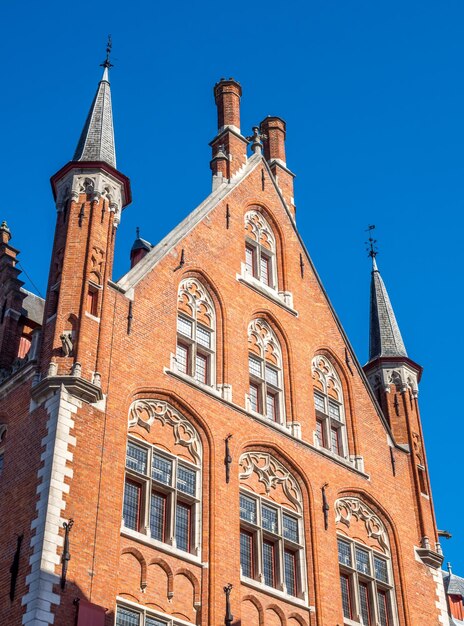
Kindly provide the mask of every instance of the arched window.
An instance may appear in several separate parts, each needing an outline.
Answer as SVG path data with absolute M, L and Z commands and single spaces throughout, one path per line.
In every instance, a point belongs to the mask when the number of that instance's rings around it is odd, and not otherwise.
M 248 331 L 249 363 L 249 410 L 265 415 L 269 420 L 284 424 L 285 411 L 283 393 L 282 358 L 282 353 L 277 337 L 265 320 L 261 319 L 255 319 L 249 324 Z
M 296 480 L 280 462 L 269 454 L 258 452 L 247 452 L 240 457 L 240 553 L 241 577 L 249 582 L 253 581 L 288 595 L 305 599 L 307 592 L 305 569 L 303 512 L 301 491 Z
M 312 362 L 312 375 L 314 383 L 314 402 L 316 414 L 316 420 L 315 443 L 320 447 L 328 449 L 335 455 L 347 457 L 347 446 L 344 409 L 342 388 L 339 376 L 330 361 L 322 355 L 317 355 Z
M 127 443 L 126 460 L 126 474 L 123 509 L 123 528 L 145 535 L 152 539 L 189 553 L 199 554 L 200 544 L 201 457 L 201 443 L 197 432 L 190 422 L 166 402 L 154 400 L 136 400 L 130 408 L 129 426 L 140 426 L 149 431 L 158 421 L 167 429 L 158 435 L 164 445 L 149 444 L 137 437 L 130 435 Z M 168 442 L 167 433 L 171 432 L 169 438 L 171 451 L 166 449 L 164 441 Z M 173 453 L 177 450 L 187 450 L 181 455 Z
M 348 497 L 337 500 L 335 504 L 336 522 L 338 533 L 338 554 L 343 612 L 345 618 L 369 626 L 397 626 L 397 617 L 390 549 L 388 536 L 383 522 L 370 508 L 357 498 Z
M 199 382 L 206 385 L 213 386 L 215 382 L 215 311 L 211 297 L 203 285 L 196 278 L 187 278 L 180 283 L 178 293 L 177 343 L 176 352 L 176 361 L 178 371 L 193 377 Z
M 252 209 L 245 214 L 245 229 L 246 233 L 245 252 L 245 266 L 247 274 L 269 287 L 273 289 L 277 289 L 277 278 L 275 254 L 276 254 L 276 244 L 275 237 L 270 226 L 262 214 Z

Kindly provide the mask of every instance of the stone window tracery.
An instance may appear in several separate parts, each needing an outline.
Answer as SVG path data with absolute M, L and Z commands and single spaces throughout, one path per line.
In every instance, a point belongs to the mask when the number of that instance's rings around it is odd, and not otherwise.
M 129 435 L 126 453 L 126 470 L 123 509 L 123 527 L 159 542 L 188 553 L 198 555 L 200 550 L 201 458 L 201 443 L 197 432 L 190 422 L 166 402 L 148 399 L 135 401 L 131 407 L 129 415 L 129 426 L 141 426 L 149 431 L 156 421 L 172 429 L 173 443 L 187 449 L 189 460 L 186 455 L 181 457 L 157 445 L 150 444 L 137 437 Z
M 247 274 L 269 287 L 273 289 L 277 289 L 276 255 L 276 242 L 274 234 L 269 224 L 262 214 L 254 209 L 245 213 L 245 230 L 246 234 L 245 249 L 245 269 Z
M 306 587 L 304 545 L 304 532 L 302 510 L 302 496 L 297 482 L 284 466 L 268 453 L 250 452 L 242 455 L 240 462 L 240 561 L 242 578 L 250 582 L 255 581 L 266 588 L 273 589 L 294 597 L 306 599 Z M 256 483 L 262 487 L 257 488 Z
M 126 606 L 118 603 L 116 613 L 116 619 L 115 626 L 179 626 L 179 622 L 167 615 L 155 611 L 151 608 L 145 609 L 143 606 L 135 607 L 131 605 Z
M 282 353 L 279 342 L 274 332 L 266 321 L 262 319 L 256 319 L 249 323 L 248 332 L 249 364 L 249 381 L 248 409 L 265 416 L 271 421 L 283 424 L 285 423 L 285 411 L 283 389 Z
M 396 626 L 397 622 L 395 597 L 390 549 L 387 532 L 382 521 L 370 508 L 357 498 L 348 497 L 337 500 L 335 505 L 341 592 L 344 618 L 348 624 L 358 623 L 367 626 Z
M 187 278 L 180 283 L 178 293 L 177 341 L 176 352 L 176 365 L 178 371 L 193 377 L 198 382 L 210 386 L 215 385 L 215 351 L 216 347 L 215 328 L 216 319 L 214 305 L 210 295 L 201 282 L 194 278 Z
M 316 355 L 312 361 L 312 372 L 314 391 L 314 400 L 316 419 L 315 442 L 317 446 L 330 450 L 333 454 L 346 458 L 348 454 L 345 421 L 345 416 L 342 385 L 339 377 L 331 362 L 324 355 Z

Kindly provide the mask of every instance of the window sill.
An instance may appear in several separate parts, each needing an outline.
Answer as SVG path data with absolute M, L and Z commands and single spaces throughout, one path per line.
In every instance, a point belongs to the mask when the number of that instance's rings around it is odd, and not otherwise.
M 280 599 L 292 604 L 296 606 L 306 608 L 304 609 L 314 610 L 314 607 L 308 605 L 307 601 L 303 599 L 293 596 L 268 586 L 253 579 L 241 576 L 241 583 L 249 587 Z
M 279 292 L 265 285 L 261 282 L 253 277 L 245 273 L 246 274 L 237 274 L 236 277 L 237 281 L 245 285 L 274 302 L 296 317 L 298 316 L 298 312 L 293 307 L 285 301 L 286 297 L 291 303 L 293 299 L 291 294 L 287 292 Z
M 299 432 L 299 436 L 292 435 L 292 422 L 290 422 L 288 427 L 276 423 L 269 420 L 260 414 L 251 412 L 229 399 L 213 388 L 199 383 L 191 377 L 171 369 L 164 367 L 164 373 L 177 379 L 202 392 L 204 392 L 251 419 L 276 430 L 284 435 L 289 437 L 294 441 L 298 442 L 317 453 L 321 454 L 325 457 L 354 472 L 365 479 L 370 479 L 369 474 L 359 469 L 354 462 L 335 455 L 328 450 L 314 445 L 301 438 L 301 427 L 299 422 L 294 422 L 296 431 Z M 226 385 L 223 387 L 230 387 Z
M 122 525 L 121 528 L 121 535 L 125 537 L 133 539 L 138 542 L 156 549 L 179 558 L 183 560 L 200 566 L 204 566 L 201 561 L 201 553 L 197 556 L 186 552 L 147 536 L 141 533 L 128 528 Z
M 95 316 L 87 311 L 85 312 L 85 316 L 99 323 L 100 323 L 100 317 Z
M 164 368 L 165 373 L 167 373 L 179 378 L 188 384 L 197 388 L 220 399 L 224 399 L 231 402 L 232 386 L 226 384 L 214 386 L 199 382 L 197 379 L 189 375 L 179 371 L 176 366 L 175 355 L 171 353 L 171 364 L 169 369 Z

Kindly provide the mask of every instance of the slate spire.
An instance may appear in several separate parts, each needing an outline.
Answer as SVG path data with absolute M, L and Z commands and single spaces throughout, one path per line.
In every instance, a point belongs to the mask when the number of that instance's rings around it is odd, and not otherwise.
M 407 357 L 407 353 L 391 303 L 384 283 L 378 269 L 374 252 L 372 255 L 372 272 L 370 294 L 370 324 L 369 347 L 369 362 L 380 357 Z
M 102 65 L 104 67 L 103 76 L 100 82 L 74 155 L 73 161 L 104 161 L 116 169 L 116 160 L 111 95 L 109 76 L 109 68 L 112 66 L 109 60 L 109 51 L 112 49 L 110 39 L 107 50 L 107 57 L 105 61 Z

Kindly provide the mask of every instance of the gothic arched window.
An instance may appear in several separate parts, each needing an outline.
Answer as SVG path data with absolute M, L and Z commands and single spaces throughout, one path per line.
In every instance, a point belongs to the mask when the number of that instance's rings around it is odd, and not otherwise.
M 252 209 L 245 214 L 245 229 L 246 233 L 245 252 L 245 266 L 247 274 L 256 279 L 265 285 L 273 289 L 277 289 L 276 246 L 276 241 L 272 229 L 262 214 Z
M 249 366 L 249 409 L 265 416 L 272 421 L 284 424 L 285 411 L 283 392 L 282 351 L 279 342 L 274 332 L 264 319 L 255 319 L 249 324 L 248 331 Z
M 193 377 L 199 382 L 206 385 L 213 386 L 215 382 L 215 312 L 213 302 L 208 292 L 202 284 L 196 278 L 187 278 L 180 283 L 178 293 L 177 343 L 176 352 L 176 361 L 178 371 Z
M 389 540 L 385 527 L 381 519 L 365 504 L 357 498 L 347 497 L 337 500 L 335 504 L 336 522 L 338 533 L 338 554 L 343 612 L 345 618 L 369 626 L 393 626 L 397 624 L 396 613 L 396 606 Z
M 129 435 L 126 453 L 126 472 L 123 509 L 123 527 L 134 532 L 136 539 L 139 534 L 182 551 L 198 555 L 200 550 L 201 458 L 201 442 L 197 431 L 190 422 L 166 402 L 148 399 L 135 401 L 130 408 L 129 428 L 140 426 L 149 431 L 154 430 L 150 443 L 136 436 L 136 430 Z
M 347 457 L 347 445 L 343 396 L 341 381 L 333 365 L 325 356 L 317 355 L 312 362 L 312 375 L 314 383 L 314 402 L 316 414 L 316 422 L 315 441 L 318 446 L 329 450 L 338 456 Z
M 249 581 L 256 581 L 266 586 L 295 597 L 306 598 L 307 592 L 305 568 L 303 507 L 301 490 L 296 480 L 280 462 L 269 454 L 258 452 L 247 452 L 240 457 L 240 555 L 241 577 Z

